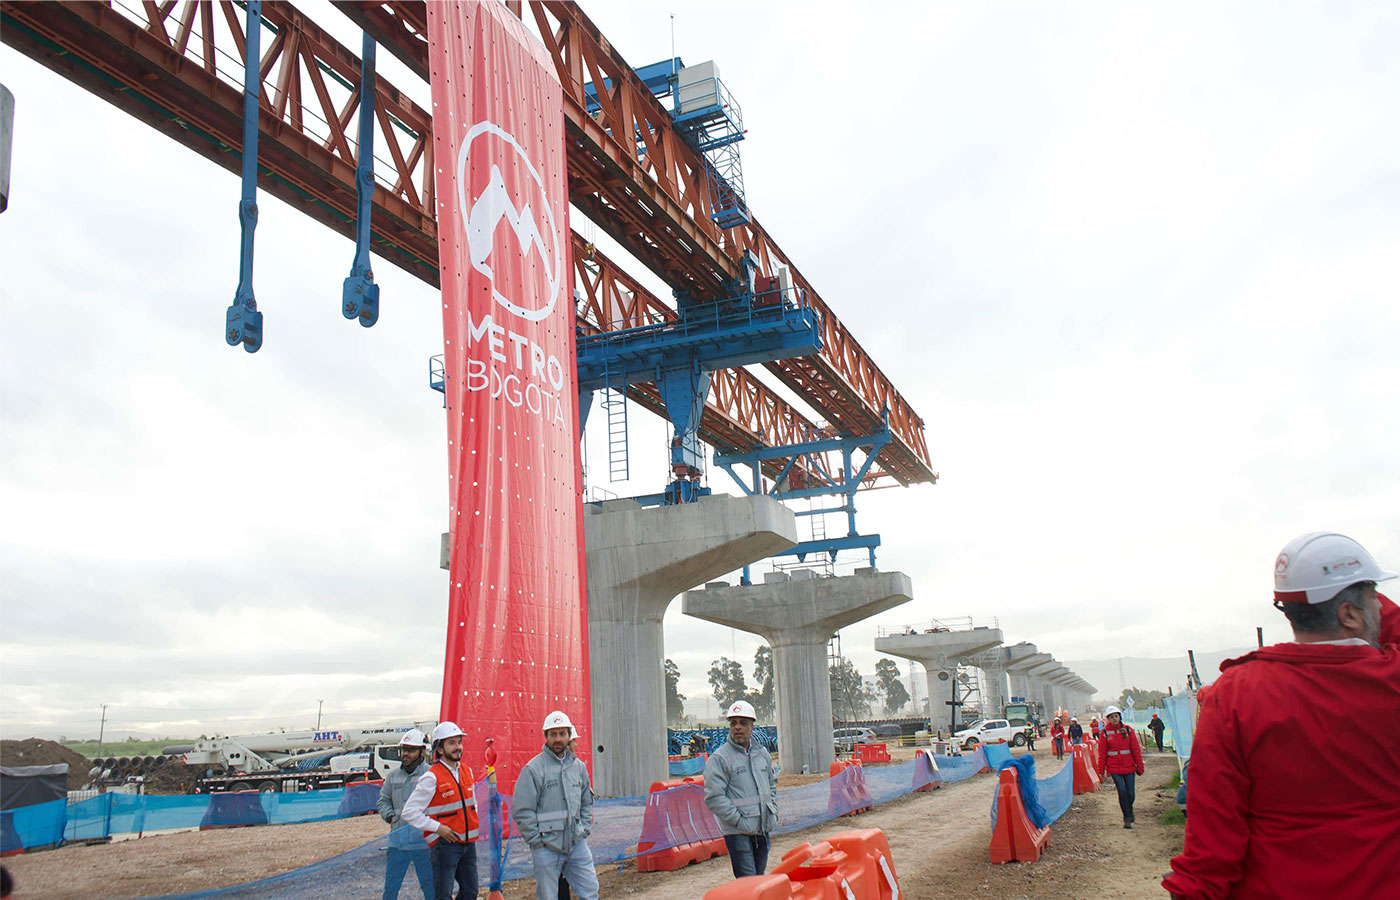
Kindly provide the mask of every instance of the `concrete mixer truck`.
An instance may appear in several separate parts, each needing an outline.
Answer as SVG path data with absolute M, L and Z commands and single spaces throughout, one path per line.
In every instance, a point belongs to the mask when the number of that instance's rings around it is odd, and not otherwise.
M 404 732 L 415 727 L 429 733 L 436 721 L 397 723 L 361 728 L 268 733 L 201 739 L 182 754 L 185 764 L 199 773 L 195 786 L 196 793 L 251 790 L 266 792 L 290 792 L 335 787 L 380 778 L 399 765 L 398 741 Z

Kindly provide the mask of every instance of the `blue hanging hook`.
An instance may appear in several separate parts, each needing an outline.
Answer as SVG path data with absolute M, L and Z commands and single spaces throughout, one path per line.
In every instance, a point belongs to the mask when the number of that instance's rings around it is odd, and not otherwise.
M 248 353 L 256 352 L 262 345 L 263 314 L 257 310 L 252 283 L 254 250 L 254 234 L 258 217 L 256 200 L 260 67 L 261 0 L 250 0 L 247 4 L 242 159 L 242 191 L 239 209 L 241 236 L 239 281 L 234 300 L 226 314 L 226 341 L 231 346 L 242 344 Z
M 348 319 L 358 319 L 362 326 L 371 327 L 377 322 L 379 309 L 379 286 L 374 283 L 370 257 L 372 199 L 374 186 L 373 165 L 373 135 L 375 88 L 375 62 L 376 44 L 367 32 L 363 37 L 362 70 L 356 177 L 357 212 L 355 257 L 350 274 L 343 283 L 343 315 Z

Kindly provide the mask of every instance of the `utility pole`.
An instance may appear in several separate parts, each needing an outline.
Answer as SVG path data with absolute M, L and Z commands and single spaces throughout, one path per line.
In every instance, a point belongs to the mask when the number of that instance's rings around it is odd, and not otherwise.
M 324 699 L 318 699 L 318 714 L 316 728 L 317 732 L 321 730 L 322 714 L 322 708 L 324 703 Z
M 108 704 L 101 704 L 101 711 L 102 709 L 99 737 L 99 743 L 96 756 L 101 757 L 102 753 L 105 732 L 105 715 Z
M 1262 630 L 1262 627 L 1256 627 L 1257 644 L 1259 648 L 1263 648 L 1264 646 Z

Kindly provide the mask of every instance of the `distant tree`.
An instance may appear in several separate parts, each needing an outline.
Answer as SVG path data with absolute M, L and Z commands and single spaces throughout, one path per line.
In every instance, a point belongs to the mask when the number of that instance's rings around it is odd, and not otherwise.
M 910 698 L 901 678 L 898 666 L 894 661 L 887 659 L 882 659 L 877 662 L 875 669 L 877 678 L 883 697 L 883 707 L 886 715 L 892 715 L 900 710 L 909 702 Z
M 666 697 L 667 719 L 668 723 L 680 723 L 684 717 L 684 705 L 685 695 L 679 693 L 678 688 L 680 673 L 676 664 L 669 658 L 664 661 L 664 671 L 666 686 Z
M 1127 699 L 1131 695 L 1134 701 L 1134 708 L 1141 709 L 1149 706 L 1164 707 L 1164 700 L 1168 695 L 1165 691 L 1148 690 L 1133 687 L 1123 689 L 1116 703 L 1120 708 L 1128 709 Z
M 829 667 L 830 686 L 834 713 L 843 720 L 852 721 L 861 718 L 863 713 L 868 713 L 869 702 L 874 698 L 867 690 L 863 678 L 850 659 L 842 658 Z
M 722 711 L 737 700 L 744 699 L 747 692 L 747 685 L 742 665 L 738 662 L 722 656 L 717 660 L 713 661 L 708 673 L 708 680 L 712 687 L 712 694 Z
M 773 663 L 772 648 L 764 643 L 755 651 L 753 676 L 759 689 L 748 693 L 747 697 L 754 707 L 759 718 L 763 720 L 771 720 L 775 710 Z

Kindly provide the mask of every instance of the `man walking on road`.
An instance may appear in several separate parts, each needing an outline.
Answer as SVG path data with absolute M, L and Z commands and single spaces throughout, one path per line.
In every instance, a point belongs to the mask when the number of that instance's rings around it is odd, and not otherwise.
M 1291 541 L 1276 559 L 1274 604 L 1289 620 L 1295 641 L 1263 648 L 1222 664 L 1220 676 L 1202 697 L 1190 768 L 1189 812 L 1183 849 L 1162 885 L 1175 897 L 1187 900 L 1317 900 L 1368 900 L 1395 895 L 1400 859 L 1400 743 L 1379 737 L 1376 724 L 1400 722 L 1400 646 L 1379 643 L 1383 614 L 1375 583 L 1397 577 L 1380 567 L 1358 542 L 1337 533 L 1310 533 Z
M 586 840 L 592 828 L 593 795 L 587 769 L 569 747 L 575 736 L 570 718 L 560 710 L 546 716 L 543 726 L 545 748 L 523 768 L 515 788 L 511 814 L 522 837 L 531 849 L 537 900 L 557 900 L 562 879 L 566 879 L 570 889 L 584 900 L 598 900 L 599 887 L 594 862 Z
M 763 874 L 766 870 L 770 833 L 778 821 L 777 786 L 770 753 L 751 739 L 756 716 L 752 704 L 738 700 L 729 708 L 727 715 L 730 725 L 729 737 L 724 744 L 710 755 L 705 768 L 705 803 L 719 821 L 735 878 Z
M 1165 728 L 1164 724 L 1156 713 L 1153 713 L 1152 718 L 1147 727 L 1153 734 L 1158 753 L 1163 752 L 1164 748 L 1163 736 Z
M 474 793 L 474 778 L 471 768 L 462 764 L 464 733 L 454 722 L 446 721 L 437 724 L 432 733 L 432 745 L 436 760 L 423 778 L 418 781 L 404 806 L 403 818 L 406 823 L 421 830 L 430 848 L 434 880 L 434 900 L 453 900 L 453 882 L 457 882 L 458 900 L 475 900 L 478 888 L 475 843 L 478 838 L 479 826 Z
M 1135 783 L 1136 776 L 1143 774 L 1145 770 L 1139 741 L 1135 730 L 1122 722 L 1120 709 L 1116 706 L 1109 706 L 1106 711 L 1106 725 L 1099 742 L 1096 768 L 1101 780 L 1107 775 L 1111 777 L 1117 791 L 1125 829 L 1131 829 L 1134 821 Z
M 433 899 L 433 881 L 430 851 L 420 832 L 402 820 L 403 809 L 417 782 L 427 775 L 429 766 L 424 762 L 426 740 L 422 731 L 415 728 L 406 732 L 399 742 L 400 766 L 385 777 L 377 803 L 377 809 L 381 817 L 393 827 L 388 842 L 383 900 L 396 900 L 408 867 L 413 865 L 425 898 Z

